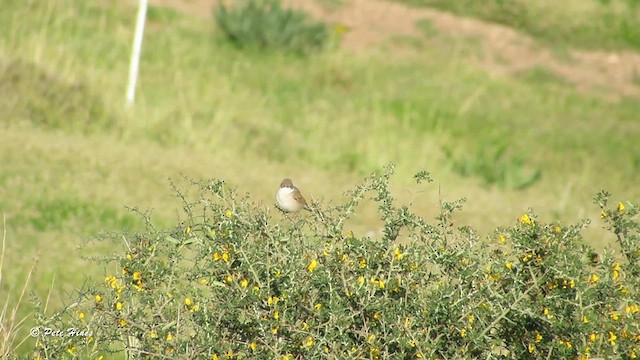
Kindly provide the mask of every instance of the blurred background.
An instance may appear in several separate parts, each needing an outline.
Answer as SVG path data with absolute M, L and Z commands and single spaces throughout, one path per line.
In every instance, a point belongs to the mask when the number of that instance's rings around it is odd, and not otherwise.
M 82 244 L 100 232 L 143 228 L 143 221 L 125 207 L 152 209 L 156 226 L 176 226 L 181 208 L 168 183 L 170 178 L 180 183 L 180 173 L 195 178 L 220 178 L 273 213 L 274 194 L 282 178 L 290 177 L 306 197 L 329 203 L 344 200 L 342 193 L 391 162 L 398 166 L 392 185 L 398 203 L 410 204 L 418 214 L 432 220 L 438 213 L 440 201 L 466 198 L 465 210 L 456 216 L 457 226 L 469 225 L 490 238 L 497 226 L 510 225 L 530 207 L 546 222 L 592 220 L 584 238 L 598 250 L 615 242 L 603 230 L 593 198 L 601 188 L 613 192 L 613 201 L 638 200 L 640 193 L 640 4 L 638 0 L 538 0 L 393 0 L 257 0 L 216 2 L 211 0 L 150 0 L 135 105 L 126 108 L 125 93 L 137 8 L 137 1 L 3 0 L 0 12 L 0 208 L 4 217 L 5 242 L 0 297 L 14 307 L 36 258 L 38 263 L 25 291 L 43 302 L 50 294 L 49 307 L 59 307 L 87 276 L 102 276 L 110 270 L 83 258 L 117 251 L 99 243 Z M 377 236 L 381 225 L 374 206 L 363 205 L 349 225 L 357 236 Z M 420 170 L 428 170 L 436 182 L 418 188 L 411 177 Z M 17 314 L 27 316 L 33 307 L 27 298 Z

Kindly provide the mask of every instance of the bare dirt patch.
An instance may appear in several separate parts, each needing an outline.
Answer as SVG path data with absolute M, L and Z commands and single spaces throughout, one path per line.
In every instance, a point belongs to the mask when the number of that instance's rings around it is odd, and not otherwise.
M 328 8 L 313 0 L 285 0 L 284 3 L 290 6 L 303 9 L 315 17 L 328 22 L 346 25 L 350 30 L 344 34 L 341 45 L 346 49 L 356 51 L 387 42 L 399 36 L 408 36 L 419 37 L 424 35 L 415 24 L 422 19 L 432 23 L 437 33 L 473 39 L 482 50 L 483 55 L 476 59 L 470 59 L 489 72 L 499 74 L 516 74 L 529 69 L 539 67 L 546 68 L 582 91 L 594 91 L 614 99 L 624 96 L 640 98 L 640 54 L 632 51 L 614 52 L 567 50 L 565 59 L 560 59 L 554 50 L 540 44 L 530 37 L 505 26 L 457 16 L 437 10 L 409 7 L 402 4 L 381 0 L 346 0 L 342 6 Z M 215 0 L 156 0 L 156 5 L 169 6 L 196 16 L 209 17 Z

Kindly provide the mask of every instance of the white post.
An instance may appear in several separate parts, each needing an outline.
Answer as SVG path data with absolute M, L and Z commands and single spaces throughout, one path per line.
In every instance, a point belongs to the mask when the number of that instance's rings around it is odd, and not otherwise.
M 148 5 L 148 0 L 140 0 L 134 37 L 132 52 L 130 62 L 130 67 L 127 92 L 126 96 L 127 98 L 127 108 L 133 105 L 135 98 L 135 93 L 142 43 L 147 9 Z

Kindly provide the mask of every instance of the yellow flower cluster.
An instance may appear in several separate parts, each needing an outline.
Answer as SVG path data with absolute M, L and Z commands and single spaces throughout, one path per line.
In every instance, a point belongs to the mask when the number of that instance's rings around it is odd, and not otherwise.
M 376 277 L 371 277 L 370 280 L 371 283 L 379 287 L 380 289 L 384 289 L 385 288 L 385 284 L 384 280 L 375 278 Z
M 401 251 L 399 247 L 395 247 L 394 250 L 394 259 L 398 261 L 402 260 L 404 256 L 403 252 Z
M 619 277 L 621 267 L 619 263 L 618 264 L 617 262 L 613 264 L 612 269 L 612 278 L 615 280 L 617 280 Z
M 124 288 L 124 286 L 120 284 L 116 277 L 112 276 L 108 276 L 105 278 L 105 282 L 109 284 L 109 286 L 115 290 L 117 292 L 116 293 L 120 294 Z
M 522 224 L 526 225 L 530 225 L 530 226 L 534 225 L 534 221 L 530 218 L 528 214 L 524 214 L 520 216 L 519 220 Z
M 312 259 L 310 263 L 308 264 L 307 269 L 309 272 L 313 272 L 317 267 L 318 266 L 318 262 L 316 258 Z
M 191 298 L 187 297 L 184 300 L 184 304 L 187 309 L 190 313 L 193 313 L 199 311 L 199 304 L 193 302 Z
M 222 251 L 221 253 L 217 252 L 213 252 L 215 253 L 212 255 L 213 260 L 215 261 L 219 261 L 221 260 L 227 263 L 230 261 L 230 256 L 228 252 L 226 251 Z

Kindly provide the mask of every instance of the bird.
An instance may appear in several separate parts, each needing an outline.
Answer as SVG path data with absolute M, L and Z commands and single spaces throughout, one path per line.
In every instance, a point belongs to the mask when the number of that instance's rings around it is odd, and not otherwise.
M 279 188 L 276 193 L 276 204 L 279 209 L 287 213 L 292 213 L 297 212 L 303 209 L 308 209 L 307 203 L 305 199 L 300 192 L 298 188 L 294 186 L 291 179 L 287 178 L 282 180 Z

